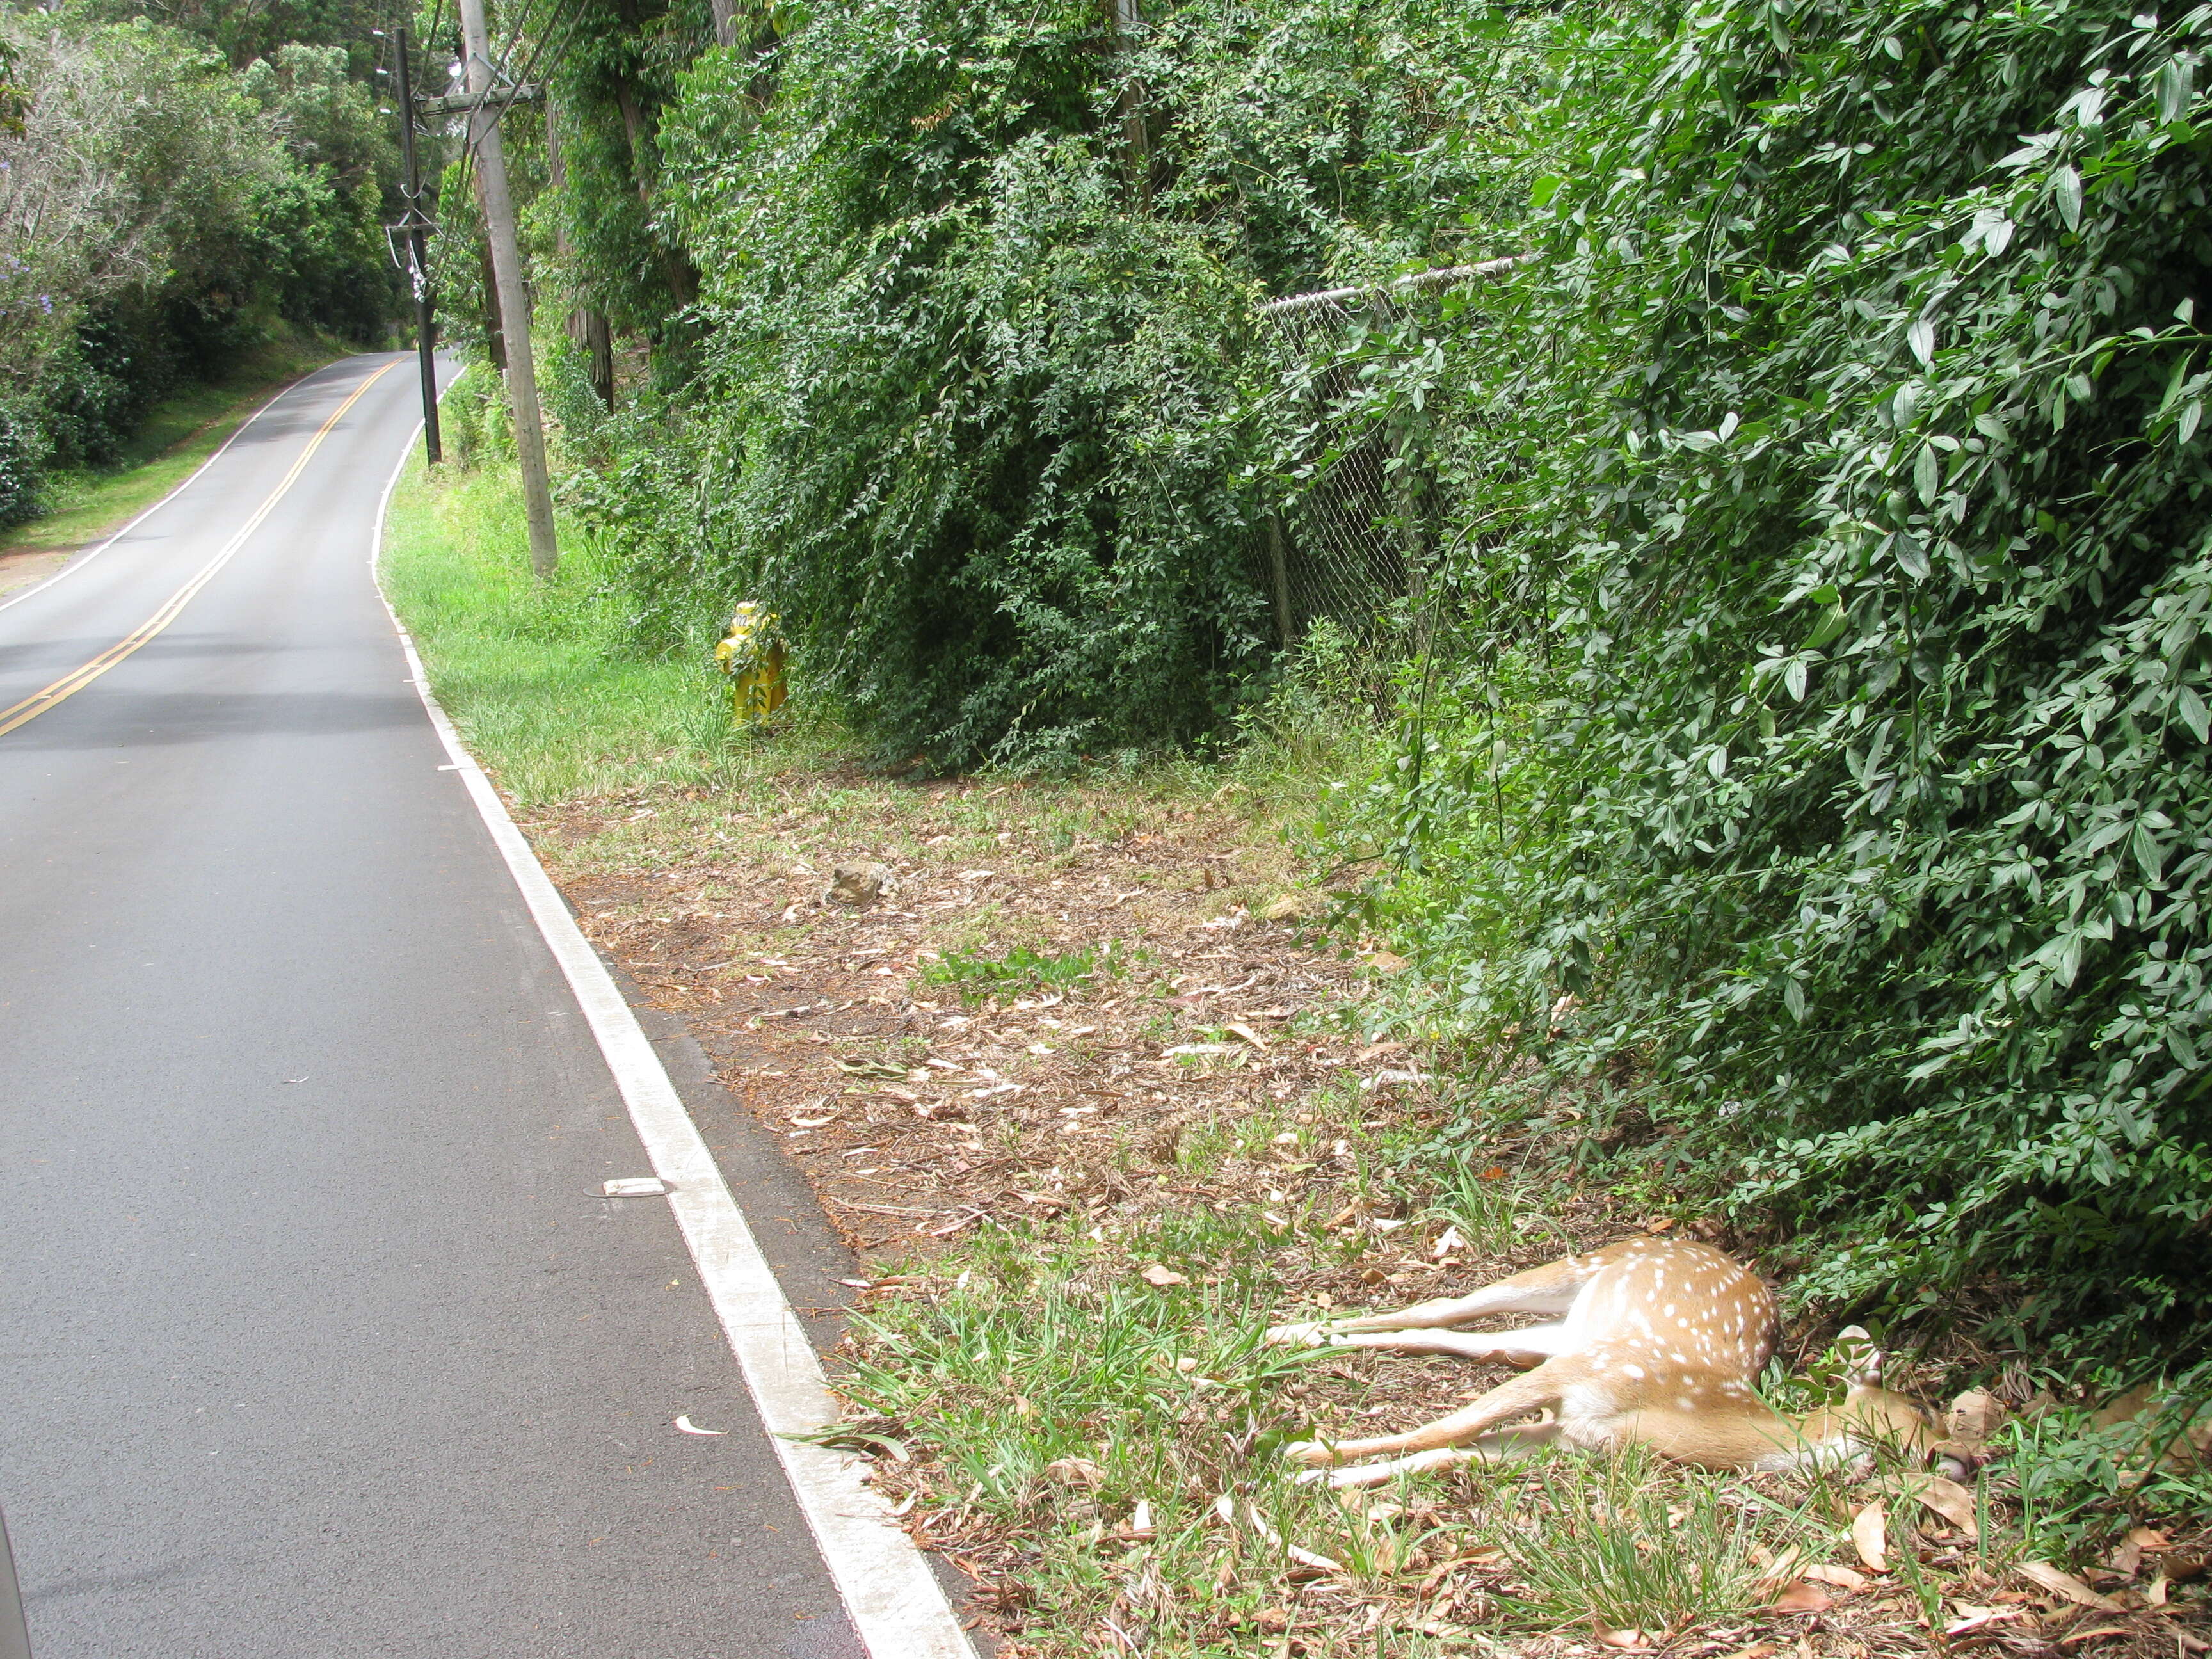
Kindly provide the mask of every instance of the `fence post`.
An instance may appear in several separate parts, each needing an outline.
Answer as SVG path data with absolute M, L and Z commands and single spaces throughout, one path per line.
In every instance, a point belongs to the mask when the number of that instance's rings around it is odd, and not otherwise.
M 1425 655 L 1430 647 L 1432 625 L 1426 601 L 1428 585 L 1420 515 L 1423 491 L 1419 489 L 1416 465 L 1418 449 L 1410 422 L 1400 419 L 1395 422 L 1391 447 L 1397 465 L 1390 481 L 1391 510 L 1398 527 L 1401 559 L 1404 568 L 1405 594 L 1412 612 L 1412 642 L 1416 653 Z
M 1286 541 L 1279 515 L 1271 513 L 1266 518 L 1266 528 L 1280 643 L 1285 652 L 1292 648 L 1295 642 L 1295 622 L 1288 577 Z

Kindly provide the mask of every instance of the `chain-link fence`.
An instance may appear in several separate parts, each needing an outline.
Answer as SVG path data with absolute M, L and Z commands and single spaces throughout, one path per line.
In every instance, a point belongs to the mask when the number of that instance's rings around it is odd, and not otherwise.
M 1298 407 L 1287 411 L 1307 483 L 1292 501 L 1267 520 L 1251 552 L 1254 576 L 1273 600 L 1279 634 L 1285 648 L 1294 647 L 1322 619 L 1371 653 L 1385 656 L 1422 648 L 1429 609 L 1421 602 L 1434 575 L 1441 508 L 1427 441 L 1390 417 L 1352 416 L 1364 341 L 1433 307 L 1442 292 L 1470 282 L 1502 276 L 1524 262 L 1516 258 L 1429 272 L 1382 288 L 1346 288 L 1291 296 L 1268 303 L 1259 313 Z

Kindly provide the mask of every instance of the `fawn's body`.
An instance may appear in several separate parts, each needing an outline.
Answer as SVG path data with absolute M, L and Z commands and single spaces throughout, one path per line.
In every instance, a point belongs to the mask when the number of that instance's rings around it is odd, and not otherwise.
M 1407 1433 L 1337 1443 L 1305 1443 L 1290 1449 L 1291 1456 L 1320 1466 L 1380 1457 L 1330 1477 L 1335 1486 L 1375 1485 L 1404 1471 L 1509 1454 L 1553 1438 L 1596 1449 L 1641 1442 L 1670 1459 L 1717 1469 L 1771 1470 L 1847 1459 L 1879 1443 L 1926 1444 L 1927 1424 L 1910 1401 L 1876 1385 L 1881 1358 L 1856 1330 L 1850 1392 L 1842 1407 L 1791 1419 L 1761 1402 L 1751 1385 L 1773 1350 L 1777 1320 L 1772 1296 L 1759 1279 L 1723 1254 L 1696 1243 L 1637 1238 L 1516 1274 L 1464 1297 L 1429 1302 L 1400 1312 L 1271 1330 L 1269 1340 L 1496 1359 L 1533 1368 L 1462 1410 Z M 1497 1334 L 1454 1328 L 1484 1315 L 1559 1314 L 1559 1321 Z M 1540 1410 L 1547 1419 L 1535 1425 L 1506 1426 Z

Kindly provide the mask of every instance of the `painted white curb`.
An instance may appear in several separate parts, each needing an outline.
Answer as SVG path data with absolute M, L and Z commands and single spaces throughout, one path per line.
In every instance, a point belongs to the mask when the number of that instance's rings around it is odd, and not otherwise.
M 286 397 L 306 386 L 333 364 L 310 371 L 279 392 L 250 415 L 182 482 L 94 548 L 75 556 L 59 570 L 0 602 L 0 611 L 46 590 L 94 560 L 181 495 L 225 453 L 250 427 Z
M 381 588 L 380 563 L 388 501 L 414 450 L 412 435 L 379 501 L 370 557 L 371 574 L 403 646 L 416 690 L 588 1021 L 657 1174 L 673 1188 L 669 1201 L 785 1473 L 857 1632 L 872 1659 L 975 1659 L 972 1649 L 922 1553 L 861 1477 L 858 1461 L 836 1450 L 775 1437 L 817 1430 L 841 1415 L 826 1387 L 818 1359 L 705 1143 L 629 1006 L 499 797 L 432 695 L 415 644 Z

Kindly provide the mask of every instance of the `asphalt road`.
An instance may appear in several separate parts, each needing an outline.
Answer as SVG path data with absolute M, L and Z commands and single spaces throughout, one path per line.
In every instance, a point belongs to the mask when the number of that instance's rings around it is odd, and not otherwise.
M 643 1659 L 839 1659 L 860 1652 L 663 1200 L 603 1199 L 602 1182 L 651 1170 L 582 1018 L 423 713 L 366 567 L 376 501 L 420 410 L 404 363 L 365 392 L 263 521 L 165 629 L 85 688 L 0 738 L 0 1504 L 15 1540 L 36 1659 L 519 1659 L 535 1655 Z M 0 710 L 132 636 L 246 525 L 343 398 L 392 359 L 335 364 L 295 387 L 181 495 L 113 549 L 0 611 Z M 694 1438 L 671 1427 L 678 1414 L 727 1434 Z

